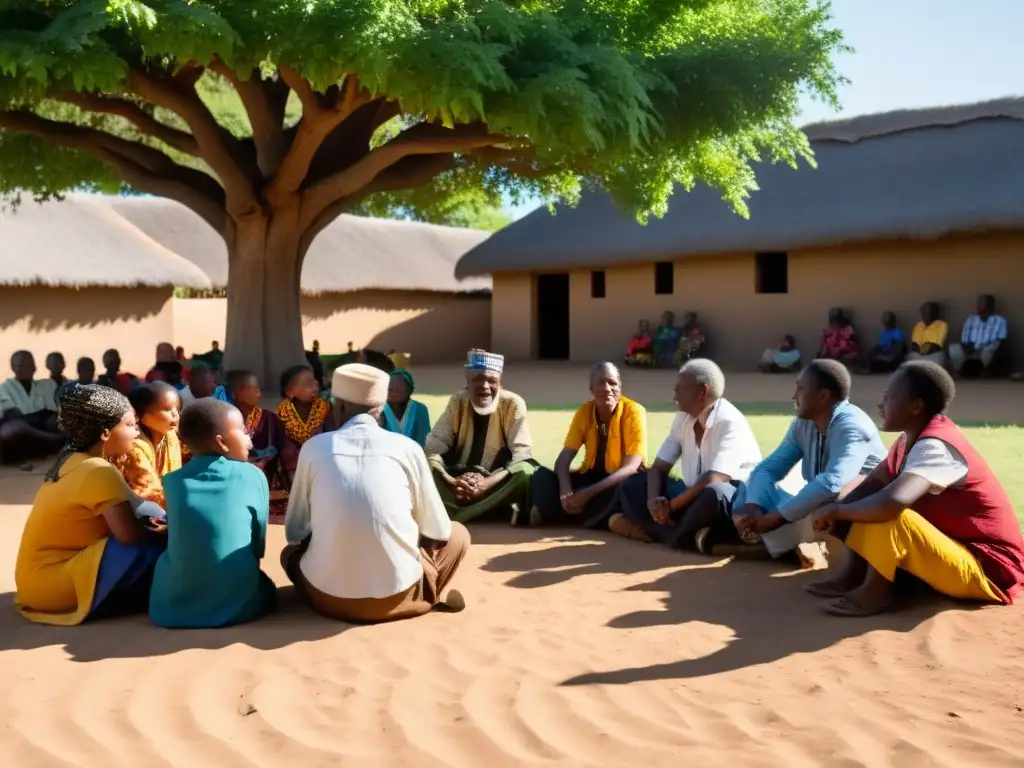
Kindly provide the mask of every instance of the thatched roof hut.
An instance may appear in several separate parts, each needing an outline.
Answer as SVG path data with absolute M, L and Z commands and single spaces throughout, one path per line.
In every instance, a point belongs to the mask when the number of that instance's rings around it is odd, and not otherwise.
M 555 216 L 542 207 L 478 245 L 459 262 L 455 275 L 462 277 L 508 272 L 593 268 L 726 253 L 780 251 L 881 239 L 930 239 L 954 233 L 1024 228 L 1024 98 L 1011 98 L 976 104 L 894 112 L 806 126 L 819 168 L 764 164 L 756 169 L 759 188 L 749 199 L 750 219 L 733 214 L 718 192 L 701 184 L 690 193 L 677 192 L 665 217 L 641 226 L 603 193 L 587 193 L 576 208 L 560 207 Z
M 78 288 L 97 286 L 120 288 L 180 286 L 205 291 L 212 287 L 209 277 L 193 263 L 152 239 L 115 213 L 101 197 L 73 196 L 67 200 L 38 203 L 25 200 L 15 209 L 9 207 L 0 209 L 0 285 Z
M 375 290 L 463 293 L 491 290 L 491 280 L 485 276 L 459 280 L 454 276 L 455 265 L 466 252 L 488 238 L 491 233 L 420 223 L 342 215 L 315 238 L 305 261 L 302 276 L 302 290 L 307 295 Z M 228 276 L 228 258 L 224 241 L 203 220 L 177 202 L 153 198 L 106 198 L 105 202 L 115 212 L 154 240 L 190 260 L 207 275 L 216 289 L 225 288 Z

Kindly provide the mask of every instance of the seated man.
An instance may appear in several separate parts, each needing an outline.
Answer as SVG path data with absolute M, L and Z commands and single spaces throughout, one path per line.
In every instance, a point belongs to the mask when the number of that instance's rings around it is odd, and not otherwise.
M 955 372 L 961 373 L 968 360 L 979 360 L 982 366 L 983 373 L 987 374 L 994 358 L 1001 345 L 1007 339 L 1007 324 L 1005 318 L 995 313 L 995 298 L 991 295 L 985 294 L 978 297 L 976 314 L 969 316 L 963 326 L 960 343 L 949 344 L 949 360 Z
M 102 362 L 105 372 L 98 377 L 97 381 L 99 385 L 114 389 L 126 395 L 139 384 L 137 377 L 132 374 L 121 371 L 122 362 L 118 350 L 109 348 L 102 356 Z
M 799 375 L 794 396 L 797 415 L 778 448 L 758 466 L 737 492 L 733 502 L 734 523 L 744 540 L 752 543 L 761 537 L 769 554 L 776 558 L 794 551 L 801 544 L 815 540 L 809 515 L 816 509 L 835 500 L 848 491 L 885 458 L 887 451 L 871 418 L 861 409 L 849 402 L 851 378 L 845 366 L 834 360 L 814 360 Z M 794 496 L 778 486 L 799 461 L 806 485 Z
M 875 344 L 868 352 L 867 356 L 865 373 L 884 372 L 890 372 L 896 369 L 902 363 L 906 353 L 906 348 L 904 334 L 898 326 L 895 314 L 890 311 L 884 311 L 882 317 L 882 326 Z
M 423 615 L 442 603 L 441 596 L 469 548 L 470 538 L 464 526 L 450 521 L 436 489 L 421 448 L 409 438 L 379 428 L 378 420 L 387 398 L 389 375 L 366 364 L 347 364 L 333 371 L 332 392 L 337 430 L 312 437 L 302 447 L 290 494 L 284 532 L 289 543 L 281 555 L 282 566 L 301 596 L 313 610 L 332 619 L 361 623 L 374 623 Z M 454 611 L 465 606 L 462 596 L 452 589 L 444 605 Z
M 0 384 L 0 454 L 14 460 L 43 456 L 56 451 L 64 444 L 64 438 L 57 426 L 56 398 L 57 385 L 51 378 L 34 380 L 36 369 L 33 354 L 23 350 L 14 353 L 11 358 L 11 366 L 14 376 Z
M 480 350 L 470 350 L 465 368 L 467 386 L 451 397 L 443 413 L 426 439 L 424 449 L 442 499 L 452 519 L 462 523 L 485 515 L 510 520 L 512 515 L 527 509 L 531 476 L 537 467 L 532 458 L 532 443 L 528 426 L 526 405 L 520 396 L 501 388 L 504 357 Z
M 750 424 L 734 405 L 724 399 L 725 377 L 717 365 L 707 359 L 692 359 L 681 367 L 675 386 L 675 398 L 679 411 L 653 465 L 646 473 L 634 476 L 621 485 L 605 516 L 594 523 L 606 522 L 610 530 L 626 537 L 648 541 L 659 541 L 674 547 L 703 549 L 706 531 L 728 522 L 726 506 L 735 489 L 732 484 L 744 480 L 762 458 Z M 683 477 L 681 481 L 667 476 L 677 461 L 681 461 Z
M 602 514 L 619 486 L 639 471 L 646 457 L 646 412 L 642 406 L 621 394 L 622 381 L 618 370 L 611 362 L 601 362 L 592 370 L 589 385 L 593 398 L 578 409 L 572 421 L 563 447 L 552 470 L 540 466 L 532 476 L 530 524 L 581 524 L 590 516 Z M 581 448 L 585 449 L 584 462 L 577 472 L 570 471 L 571 464 Z
M 911 349 L 908 356 L 910 360 L 922 360 L 931 362 L 941 365 L 945 364 L 948 324 L 939 318 L 939 305 L 935 302 L 926 302 L 920 309 L 921 320 L 916 323 L 912 331 L 911 344 Z

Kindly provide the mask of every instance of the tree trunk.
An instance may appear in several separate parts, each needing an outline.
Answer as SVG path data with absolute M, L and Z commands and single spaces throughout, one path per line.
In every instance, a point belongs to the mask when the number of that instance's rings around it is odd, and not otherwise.
M 304 254 L 300 246 L 300 232 L 298 228 L 298 201 L 268 213 L 259 213 L 234 222 L 228 235 L 229 269 L 227 297 L 227 328 L 225 344 L 225 370 L 248 369 L 256 373 L 265 392 L 276 393 L 280 374 L 287 367 L 305 362 L 300 305 L 300 278 Z

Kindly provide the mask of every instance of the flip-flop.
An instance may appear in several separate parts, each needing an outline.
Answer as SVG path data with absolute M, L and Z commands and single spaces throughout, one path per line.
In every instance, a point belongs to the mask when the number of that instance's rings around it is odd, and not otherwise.
M 830 615 L 841 617 L 867 617 L 886 612 L 891 608 L 891 603 L 884 604 L 874 609 L 868 609 L 858 605 L 850 600 L 848 597 L 843 597 L 834 602 L 824 606 L 823 610 Z
M 815 597 L 826 599 L 836 599 L 845 597 L 849 590 L 845 590 L 839 587 L 828 585 L 825 583 L 817 583 L 815 584 L 810 584 L 804 587 L 805 592 Z

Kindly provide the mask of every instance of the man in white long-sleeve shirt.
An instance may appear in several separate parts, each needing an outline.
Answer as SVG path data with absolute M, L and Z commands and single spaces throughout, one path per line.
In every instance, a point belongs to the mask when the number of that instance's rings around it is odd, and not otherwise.
M 339 430 L 311 438 L 302 448 L 290 494 L 285 533 L 289 544 L 282 554 L 282 565 L 301 596 L 317 613 L 340 620 L 371 623 L 422 615 L 440 604 L 451 610 L 462 610 L 465 600 L 453 589 L 443 602 L 440 598 L 470 546 L 470 535 L 463 525 L 450 521 L 421 447 L 405 436 L 380 429 L 377 419 L 386 401 L 389 377 L 377 369 L 360 363 L 338 367 L 331 386 Z

